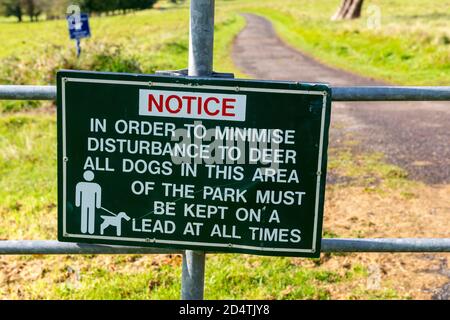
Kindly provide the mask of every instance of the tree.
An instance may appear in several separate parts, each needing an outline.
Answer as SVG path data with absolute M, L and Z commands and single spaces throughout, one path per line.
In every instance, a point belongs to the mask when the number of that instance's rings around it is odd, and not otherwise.
M 364 0 L 343 0 L 339 8 L 336 12 L 332 17 L 331 19 L 333 20 L 337 20 L 354 19 L 358 18 L 362 15 L 361 14 L 362 7 Z
M 17 17 L 19 23 L 23 20 L 23 15 L 27 14 L 30 18 L 30 21 L 37 21 L 39 16 L 46 11 L 52 1 L 50 0 L 0 0 L 0 8 L 5 16 L 13 16 Z
M 39 0 L 23 0 L 22 2 L 25 10 L 27 14 L 30 18 L 30 21 L 38 21 L 38 18 L 40 14 L 42 14 L 45 7 L 45 1 Z
M 67 16 L 66 15 L 68 6 L 72 4 L 80 6 L 82 12 L 100 15 L 104 13 L 109 14 L 114 13 L 118 10 L 124 13 L 137 10 L 148 9 L 152 7 L 157 0 L 0 0 L 0 14 L 7 16 L 15 16 L 21 22 L 25 14 L 29 16 L 31 21 L 37 21 L 40 14 L 45 14 L 47 19 L 55 19 Z
M 13 16 L 17 18 L 20 23 L 22 20 L 23 13 L 21 0 L 0 0 L 0 9 L 5 16 L 10 17 L 8 16 Z
M 46 19 L 49 20 L 64 18 L 65 17 L 67 13 L 67 9 L 70 4 L 74 4 L 77 2 L 70 0 L 46 0 L 47 2 L 45 9 Z
M 103 13 L 114 12 L 115 10 L 119 10 L 125 13 L 129 10 L 139 10 L 151 8 L 156 1 L 157 0 L 81 0 L 80 3 L 82 9 L 90 13 L 95 13 L 99 14 Z

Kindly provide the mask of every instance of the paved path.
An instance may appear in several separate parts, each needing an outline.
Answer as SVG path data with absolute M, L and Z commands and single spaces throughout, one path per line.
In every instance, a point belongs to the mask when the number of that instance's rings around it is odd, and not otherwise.
M 349 103 L 333 103 L 332 123 L 342 122 L 346 123 L 346 129 L 354 132 L 363 139 L 362 147 L 367 151 L 374 151 L 383 152 L 389 161 L 406 169 L 410 177 L 431 184 L 450 183 L 450 102 L 353 102 Z M 255 15 L 245 14 L 248 26 L 237 36 L 232 53 L 235 64 L 245 73 L 256 79 L 289 80 L 312 82 L 326 82 L 336 86 L 351 85 L 382 85 L 382 83 L 323 65 L 311 58 L 291 48 L 280 40 L 275 33 L 270 22 L 263 18 Z M 336 143 L 339 136 L 338 131 L 332 127 L 330 137 L 330 144 Z

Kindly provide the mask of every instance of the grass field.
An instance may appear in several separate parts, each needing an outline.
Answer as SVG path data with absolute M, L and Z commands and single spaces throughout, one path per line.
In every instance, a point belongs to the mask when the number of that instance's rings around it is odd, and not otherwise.
M 419 220 L 431 215 L 429 208 L 433 206 L 445 206 L 447 191 L 425 189 L 422 184 L 409 181 L 403 169 L 385 163 L 381 154 L 352 154 L 351 147 L 359 141 L 351 136 L 344 138 L 343 146 L 330 147 L 330 175 L 343 177 L 345 182 L 328 186 L 324 237 L 371 237 L 395 235 L 402 236 L 431 236 L 433 231 L 445 228 L 445 222 L 433 215 L 433 225 L 429 224 L 427 233 L 421 230 Z M 323 254 L 320 259 L 309 260 L 293 258 L 263 257 L 233 254 L 207 255 L 206 288 L 205 296 L 209 299 L 237 298 L 260 299 L 319 299 L 342 298 L 356 299 L 409 298 L 418 294 L 399 280 L 403 275 L 404 281 L 411 285 L 411 275 L 402 271 L 395 281 L 386 278 L 379 288 L 367 289 L 367 282 L 371 276 L 370 267 L 373 263 L 374 256 L 357 254 Z M 175 299 L 179 298 L 181 263 L 181 257 L 177 255 L 142 256 L 138 255 L 118 256 L 87 256 L 38 256 L 0 257 L 0 297 L 6 298 L 75 299 L 93 298 L 100 299 Z M 5 115 L 0 118 L 0 239 L 54 239 L 56 235 L 56 167 L 55 120 L 52 114 L 30 113 Z M 390 258 L 394 268 L 400 261 L 410 267 L 418 265 L 414 257 L 404 255 Z M 392 216 L 394 211 L 400 214 L 392 218 L 402 221 L 401 227 L 389 222 L 388 215 Z M 412 215 L 407 220 L 401 213 L 406 211 Z M 430 206 L 429 199 L 434 199 L 434 203 Z M 355 216 L 356 210 L 362 213 Z
M 253 12 L 269 18 L 284 41 L 315 56 L 326 63 L 368 76 L 403 84 L 447 85 L 450 79 L 449 15 L 450 1 L 440 1 L 432 6 L 424 6 L 428 1 L 413 0 L 406 3 L 399 0 L 369 1 L 382 9 L 382 21 L 380 30 L 368 29 L 366 20 L 332 23 L 329 18 L 338 5 L 339 0 L 303 1 L 274 1 L 217 1 L 215 47 L 215 71 L 235 72 L 238 77 L 246 76 L 234 67 L 229 55 L 233 38 L 246 25 L 239 12 Z M 55 21 L 17 24 L 11 21 L 0 21 L 0 84 L 53 84 L 55 71 L 62 68 L 110 71 L 151 73 L 156 70 L 179 69 L 187 66 L 188 34 L 188 8 L 185 4 L 177 7 L 169 6 L 128 15 L 96 18 L 91 19 L 92 38 L 82 42 L 83 54 L 78 61 L 75 56 L 74 43 L 68 39 L 65 21 Z M 234 255 L 207 255 L 206 298 L 315 299 L 341 298 L 364 299 L 424 297 L 400 275 L 383 281 L 381 287 L 368 289 L 367 282 L 371 277 L 372 257 L 363 255 L 337 255 L 323 254 L 321 258 L 312 260 Z M 132 256 L 36 256 L 0 257 L 0 298 L 86 298 L 105 299 L 178 298 L 180 289 L 181 257 L 176 255 Z M 56 122 L 54 113 L 46 102 L 41 110 L 42 103 L 1 101 L 0 122 L 0 239 L 56 239 Z M 325 236 L 341 237 L 386 236 L 373 228 L 374 218 L 369 215 L 355 218 L 349 207 L 363 207 L 369 203 L 382 215 L 391 211 L 392 205 L 388 200 L 394 197 L 397 205 L 411 208 L 419 215 L 429 215 L 425 200 L 427 193 L 423 185 L 411 182 L 400 168 L 386 164 L 380 154 L 353 155 L 349 147 L 355 140 L 349 136 L 347 147 L 330 150 L 330 170 L 338 175 L 348 177 L 350 182 L 329 186 L 327 190 L 328 206 L 325 212 L 333 212 L 325 223 Z M 402 235 L 415 236 L 415 220 L 403 222 Z M 366 200 L 341 203 L 338 196 L 344 193 L 357 195 Z M 411 262 L 409 256 L 402 256 L 387 263 L 395 271 L 400 261 Z M 443 192 L 436 205 L 444 202 L 447 193 Z M 387 231 L 391 226 L 384 219 L 381 223 Z M 344 227 L 351 222 L 355 226 L 350 230 Z
M 296 1 L 287 0 L 249 10 L 267 17 L 273 22 L 278 33 L 287 43 L 306 52 L 327 64 L 387 82 L 406 85 L 448 85 L 450 81 L 450 1 L 434 1 L 418 0 L 408 1 L 396 0 L 390 1 L 382 0 L 366 1 L 362 18 L 354 21 L 333 22 L 329 20 L 338 6 L 339 1 L 303 1 L 301 5 Z M 370 27 L 377 26 L 377 17 L 379 17 L 379 28 Z
M 134 256 L 74 256 L 42 257 L 36 256 L 0 257 L 0 297 L 11 298 L 37 298 L 54 299 L 58 298 L 135 299 L 175 299 L 179 297 L 181 264 L 180 255 Z M 56 235 L 56 169 L 55 120 L 53 115 L 40 115 L 30 114 L 3 115 L 0 119 L 0 200 L 0 239 L 54 239 Z M 332 298 L 329 287 L 352 285 L 353 289 L 348 292 L 348 298 L 402 298 L 391 288 L 368 291 L 364 289 L 368 269 L 362 264 L 356 262 L 342 271 L 321 265 L 330 259 L 330 254 L 311 261 L 292 258 L 277 258 L 226 254 L 220 255 L 208 255 L 207 261 L 206 294 L 207 299 L 237 298 L 262 299 L 323 299 Z M 353 160 L 344 152 L 335 156 L 330 164 L 330 171 L 339 168 L 339 175 L 359 177 L 375 176 L 384 182 L 377 189 L 383 197 L 389 197 L 391 192 L 397 190 L 398 185 L 410 186 L 400 169 L 384 164 L 378 158 L 363 157 Z M 325 235 L 340 236 L 331 228 L 326 228 Z M 365 186 L 368 182 L 357 180 L 354 185 Z
M 397 84 L 420 85 L 447 85 L 450 81 L 450 0 L 433 1 L 433 5 L 426 5 L 430 1 L 422 0 L 409 0 L 406 6 L 403 0 L 374 0 L 366 5 L 362 18 L 354 21 L 333 22 L 329 20 L 340 0 L 304 1 L 290 0 L 279 1 L 231 0 L 217 2 L 215 46 L 215 70 L 235 72 L 238 77 L 244 76 L 233 65 L 229 55 L 232 39 L 246 23 L 239 12 L 251 12 L 263 15 L 273 22 L 280 37 L 291 45 L 308 53 L 325 63 L 367 76 Z M 93 38 L 82 41 L 83 53 L 81 59 L 75 59 L 75 43 L 68 39 L 66 21 L 47 21 L 36 23 L 1 22 L 0 46 L 0 83 L 15 84 L 53 84 L 55 71 L 62 68 L 111 71 L 152 73 L 156 70 L 179 69 L 187 66 L 188 4 L 176 7 L 165 5 L 163 1 L 160 8 L 121 16 L 95 17 L 90 20 Z M 0 110 L 7 111 L 36 107 L 41 104 L 34 102 L 0 102 Z

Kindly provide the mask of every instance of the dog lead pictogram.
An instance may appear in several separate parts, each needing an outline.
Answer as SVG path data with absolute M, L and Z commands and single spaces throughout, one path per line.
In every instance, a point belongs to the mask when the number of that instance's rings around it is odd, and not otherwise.
M 121 229 L 122 219 L 124 219 L 128 222 L 131 218 L 124 212 L 120 212 L 117 214 L 115 214 L 109 210 L 105 208 L 101 207 L 100 209 L 101 209 L 111 214 L 112 214 L 112 216 L 108 216 L 104 215 L 100 216 L 103 220 L 103 221 L 100 227 L 100 234 L 102 235 L 104 234 L 104 230 L 109 226 L 114 226 L 116 229 L 116 234 L 117 236 L 121 236 Z

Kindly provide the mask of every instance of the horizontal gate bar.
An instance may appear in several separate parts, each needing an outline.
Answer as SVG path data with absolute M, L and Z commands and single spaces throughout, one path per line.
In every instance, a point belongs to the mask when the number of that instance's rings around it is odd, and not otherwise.
M 183 250 L 171 249 L 165 249 L 142 247 L 115 246 L 73 243 L 67 243 L 49 240 L 4 240 L 0 242 L 0 255 L 42 254 L 170 254 L 181 254 Z M 328 239 L 322 239 L 322 252 L 450 252 L 450 238 L 389 238 L 347 239 L 343 238 L 335 239 Z
M 11 255 L 32 254 L 157 254 L 182 253 L 182 250 L 166 249 L 143 247 L 116 246 L 95 244 L 71 243 L 61 242 L 53 240 L 4 240 L 0 242 L 0 255 L 7 254 Z
M 325 252 L 450 252 L 450 238 L 363 238 L 359 239 L 347 238 L 340 238 L 338 239 L 322 239 L 322 251 Z
M 44 86 L 22 85 L 0 85 L 0 99 L 9 100 L 56 100 L 56 86 Z
M 332 87 L 332 97 L 333 101 L 450 101 L 450 86 L 444 87 L 419 87 L 397 86 L 356 86 L 354 87 Z
M 416 87 L 380 86 L 354 87 L 332 87 L 332 95 L 333 101 L 450 101 L 450 86 L 446 87 Z M 56 86 L 40 86 L 18 85 L 0 85 L 0 100 L 52 100 L 56 99 Z

